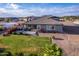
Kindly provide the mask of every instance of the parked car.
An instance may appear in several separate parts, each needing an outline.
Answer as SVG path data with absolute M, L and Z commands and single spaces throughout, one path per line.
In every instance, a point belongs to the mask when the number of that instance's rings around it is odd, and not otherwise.
M 37 32 L 29 31 L 23 31 L 23 34 L 26 35 L 37 35 L 38 37 L 38 33 Z
M 33 36 L 37 35 L 38 36 L 39 35 L 38 32 L 31 31 L 19 30 L 17 31 L 15 31 L 14 34 L 18 34 L 27 35 L 35 35 Z

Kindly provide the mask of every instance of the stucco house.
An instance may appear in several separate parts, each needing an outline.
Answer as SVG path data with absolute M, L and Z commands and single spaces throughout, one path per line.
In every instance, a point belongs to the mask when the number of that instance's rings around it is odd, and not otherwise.
M 51 18 L 38 18 L 40 19 L 30 21 L 26 23 L 27 28 L 28 27 L 32 27 L 30 28 L 35 29 L 42 31 L 49 32 L 55 32 L 53 31 L 59 32 L 63 32 L 63 24 L 61 22 Z

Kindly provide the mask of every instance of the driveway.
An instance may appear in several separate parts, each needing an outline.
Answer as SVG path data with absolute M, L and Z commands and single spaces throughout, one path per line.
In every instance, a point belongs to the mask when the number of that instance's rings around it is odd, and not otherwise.
M 78 34 L 74 34 L 60 33 L 40 33 L 39 36 L 48 37 L 56 36 L 54 37 L 59 39 L 54 39 L 53 42 L 55 43 L 60 47 L 61 47 L 64 53 L 63 55 L 68 56 L 79 56 L 79 35 Z M 61 39 L 62 39 L 62 40 L 61 41 Z

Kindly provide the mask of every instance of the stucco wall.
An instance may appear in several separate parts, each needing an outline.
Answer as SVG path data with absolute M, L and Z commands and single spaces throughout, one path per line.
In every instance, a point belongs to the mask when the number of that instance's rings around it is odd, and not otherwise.
M 59 32 L 63 32 L 63 26 L 61 25 L 56 25 L 55 24 L 54 29 Z
M 51 31 L 55 30 L 59 32 L 63 32 L 63 28 L 62 25 L 37 25 L 37 29 L 41 29 L 41 28 L 46 30 Z
M 40 25 L 42 24 L 38 25 L 40 24 L 36 25 L 36 27 L 38 30 L 42 29 L 50 31 L 52 31 L 55 30 L 53 31 L 63 32 L 63 26 L 61 25 Z M 33 25 L 30 26 L 34 29 L 35 29 Z M 29 27 L 29 26 L 28 25 L 28 27 Z
M 37 25 L 37 29 L 43 29 L 48 30 L 52 30 L 52 25 Z

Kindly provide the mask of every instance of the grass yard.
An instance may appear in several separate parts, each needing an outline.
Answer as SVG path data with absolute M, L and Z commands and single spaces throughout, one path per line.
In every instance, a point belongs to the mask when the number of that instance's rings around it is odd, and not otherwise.
M 25 55 L 25 56 L 39 55 L 40 57 L 41 55 L 47 55 L 48 52 L 45 53 L 45 47 L 50 47 L 52 45 L 51 39 L 47 37 L 39 37 L 39 36 L 11 35 L 11 36 L 0 36 L 0 48 L 3 48 L 4 51 L 1 52 L 0 55 L 1 55 L 2 52 L 2 55 L 4 55 L 7 54 L 8 51 L 9 55 Z M 48 48 L 47 49 L 48 49 Z M 47 50 L 46 50 L 47 51 Z M 45 53 L 45 54 L 44 53 Z
M 3 26 L 0 26 L 0 29 L 3 29 Z

